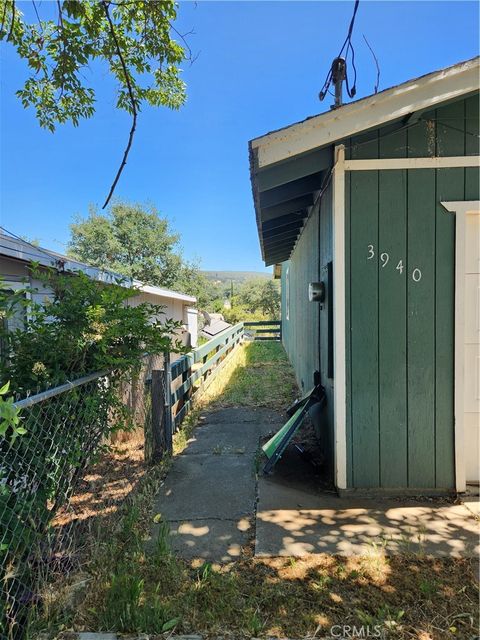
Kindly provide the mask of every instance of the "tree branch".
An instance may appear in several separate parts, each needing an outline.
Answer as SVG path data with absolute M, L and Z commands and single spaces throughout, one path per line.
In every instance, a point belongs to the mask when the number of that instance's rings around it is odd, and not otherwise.
M 129 136 L 127 145 L 124 152 L 123 158 L 104 204 L 101 209 L 105 209 L 109 202 L 113 194 L 119 179 L 127 162 L 127 159 L 129 154 L 136 128 L 137 116 L 137 109 L 135 97 L 133 91 L 130 77 L 118 40 L 111 17 L 109 13 L 108 6 L 105 0 L 102 0 L 102 4 L 109 26 L 112 37 L 123 71 L 132 108 L 132 125 Z
M 39 26 L 43 35 L 43 28 L 41 24 L 41 20 L 38 12 L 35 0 L 32 0 L 33 8 L 34 6 L 35 13 L 37 17 Z
M 5 0 L 3 8 L 3 11 L 0 29 L 3 32 L 5 21 L 7 6 L 7 0 Z
M 171 22 L 170 27 L 178 36 L 181 39 L 184 46 L 188 53 L 188 56 L 185 58 L 190 62 L 191 66 L 197 59 L 200 53 L 194 55 L 190 46 L 186 38 L 187 36 L 195 34 L 194 30 L 192 29 L 188 32 L 182 35 L 175 27 Z
M 62 30 L 63 33 L 63 19 L 62 8 L 60 2 L 60 0 L 57 0 L 58 14 L 58 16 L 59 20 L 58 25 Z
M 15 0 L 12 0 L 12 16 L 10 28 L 9 33 L 6 41 L 10 41 L 13 31 L 15 21 L 16 13 L 16 9 Z
M 57 0 L 56 4 L 58 9 L 58 27 L 62 43 L 62 46 L 59 58 L 55 67 L 54 74 L 59 67 L 60 63 L 64 64 L 66 56 L 66 47 L 65 40 L 63 19 L 62 8 L 60 1 L 61 0 Z M 64 76 L 62 73 L 62 79 L 58 101 L 60 102 L 63 97 L 64 93 Z

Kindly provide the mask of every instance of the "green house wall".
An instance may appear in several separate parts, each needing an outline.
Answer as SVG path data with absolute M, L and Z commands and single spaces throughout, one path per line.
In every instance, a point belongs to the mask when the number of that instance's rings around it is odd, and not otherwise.
M 319 434 L 325 457 L 326 467 L 329 472 L 333 473 L 333 378 L 329 377 L 328 362 L 329 332 L 332 332 L 330 340 L 333 340 L 333 330 L 329 320 L 329 310 L 332 300 L 333 291 L 327 291 L 325 303 L 321 304 L 308 301 L 308 287 L 310 282 L 327 281 L 327 265 L 332 259 L 332 187 L 330 183 L 320 203 L 314 207 L 289 261 L 282 264 L 282 338 L 284 346 L 295 371 L 298 384 L 302 391 L 308 391 L 313 385 L 313 373 L 320 370 L 322 385 L 326 388 L 327 404 L 319 426 Z M 290 300 L 287 305 L 287 294 Z
M 354 488 L 422 488 L 453 489 L 455 485 L 454 450 L 454 379 L 455 217 L 441 206 L 442 201 L 479 199 L 479 178 L 478 169 L 455 169 L 419 170 L 352 171 L 346 173 L 346 220 L 347 432 L 348 486 Z M 417 124 L 395 132 L 389 127 L 347 142 L 348 156 L 354 159 L 478 155 L 478 96 L 443 106 L 423 116 Z
M 480 199 L 478 169 L 354 171 L 346 173 L 346 296 L 347 488 L 424 489 L 454 489 L 454 336 L 455 216 L 444 209 L 441 201 Z M 328 347 L 334 337 L 328 322 L 329 291 L 324 305 L 308 302 L 308 282 L 327 279 L 327 264 L 332 258 L 332 184 L 315 206 L 291 256 L 282 266 L 282 303 L 283 343 L 295 370 L 299 386 L 305 391 L 313 385 L 313 371 L 320 369 L 328 400 L 324 429 L 324 448 L 331 467 L 333 460 L 333 379 L 328 369 Z M 347 159 L 479 155 L 478 95 L 447 104 L 399 128 L 399 123 L 344 141 Z

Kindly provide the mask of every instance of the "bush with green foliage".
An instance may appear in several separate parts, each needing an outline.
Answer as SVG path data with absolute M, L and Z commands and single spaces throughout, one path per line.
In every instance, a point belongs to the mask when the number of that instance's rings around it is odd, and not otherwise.
M 15 292 L 0 289 L 0 308 L 4 319 L 19 312 L 19 306 L 28 306 L 25 327 L 7 331 L 8 321 L 0 325 L 1 342 L 0 379 L 11 381 L 0 389 L 0 574 L 3 586 L 0 602 L 0 635 L 7 632 L 10 624 L 19 624 L 16 607 L 30 602 L 35 592 L 35 570 L 38 548 L 45 554 L 48 526 L 58 509 L 70 496 L 88 463 L 102 447 L 113 430 L 129 428 L 134 422 L 121 400 L 120 385 L 140 371 L 143 353 L 157 354 L 167 350 L 184 350 L 174 336 L 181 323 L 165 319 L 162 307 L 143 303 L 133 307 L 126 301 L 138 292 L 116 284 L 108 285 L 92 280 L 82 273 L 74 275 L 52 271 L 38 271 L 33 275 L 41 280 L 47 294 L 42 304 L 35 304 L 25 296 L 25 291 L 39 295 L 28 287 Z M 97 371 L 108 372 L 84 384 L 30 406 L 19 413 L 8 393 L 22 398 Z
M 20 305 L 28 307 L 25 327 L 11 331 L 0 325 L 3 357 L 0 361 L 0 380 L 11 380 L 11 392 L 22 397 L 96 371 L 108 370 L 115 372 L 115 380 L 124 379 L 139 370 L 144 352 L 155 354 L 168 350 L 180 350 L 181 346 L 178 340 L 172 342 L 172 337 L 182 324 L 166 318 L 163 306 L 144 303 L 133 306 L 126 302 L 139 292 L 117 284 L 106 285 L 80 273 L 74 275 L 36 269 L 34 276 L 41 280 L 46 292 L 42 303 L 33 303 L 24 293 L 39 294 L 28 286 L 14 293 L 0 290 L 0 307 L 4 316 L 14 314 Z

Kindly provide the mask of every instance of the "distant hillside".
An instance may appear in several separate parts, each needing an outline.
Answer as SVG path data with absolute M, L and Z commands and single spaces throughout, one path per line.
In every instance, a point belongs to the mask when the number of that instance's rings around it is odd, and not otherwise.
M 235 283 L 242 283 L 246 280 L 254 278 L 260 278 L 269 279 L 273 277 L 271 273 L 248 271 L 201 271 L 210 280 L 215 282 L 228 283 L 232 281 Z

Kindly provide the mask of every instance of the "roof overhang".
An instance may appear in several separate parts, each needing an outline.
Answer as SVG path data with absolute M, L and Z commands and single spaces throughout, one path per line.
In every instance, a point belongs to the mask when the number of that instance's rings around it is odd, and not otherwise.
M 196 303 L 196 298 L 182 293 L 165 289 L 155 286 L 145 285 L 140 281 L 132 280 L 112 271 L 103 269 L 86 264 L 27 242 L 19 238 L 10 236 L 0 232 L 0 255 L 26 263 L 36 263 L 41 266 L 71 273 L 82 272 L 91 279 L 110 284 L 115 284 L 135 289 L 147 294 L 161 298 L 180 300 L 187 303 Z
M 399 121 L 475 91 L 479 90 L 480 61 L 480 57 L 431 73 L 373 95 L 252 140 L 249 144 L 251 177 L 262 256 L 266 264 L 270 265 L 287 260 L 291 254 L 312 206 L 333 165 L 333 146 L 349 137 L 394 121 Z

